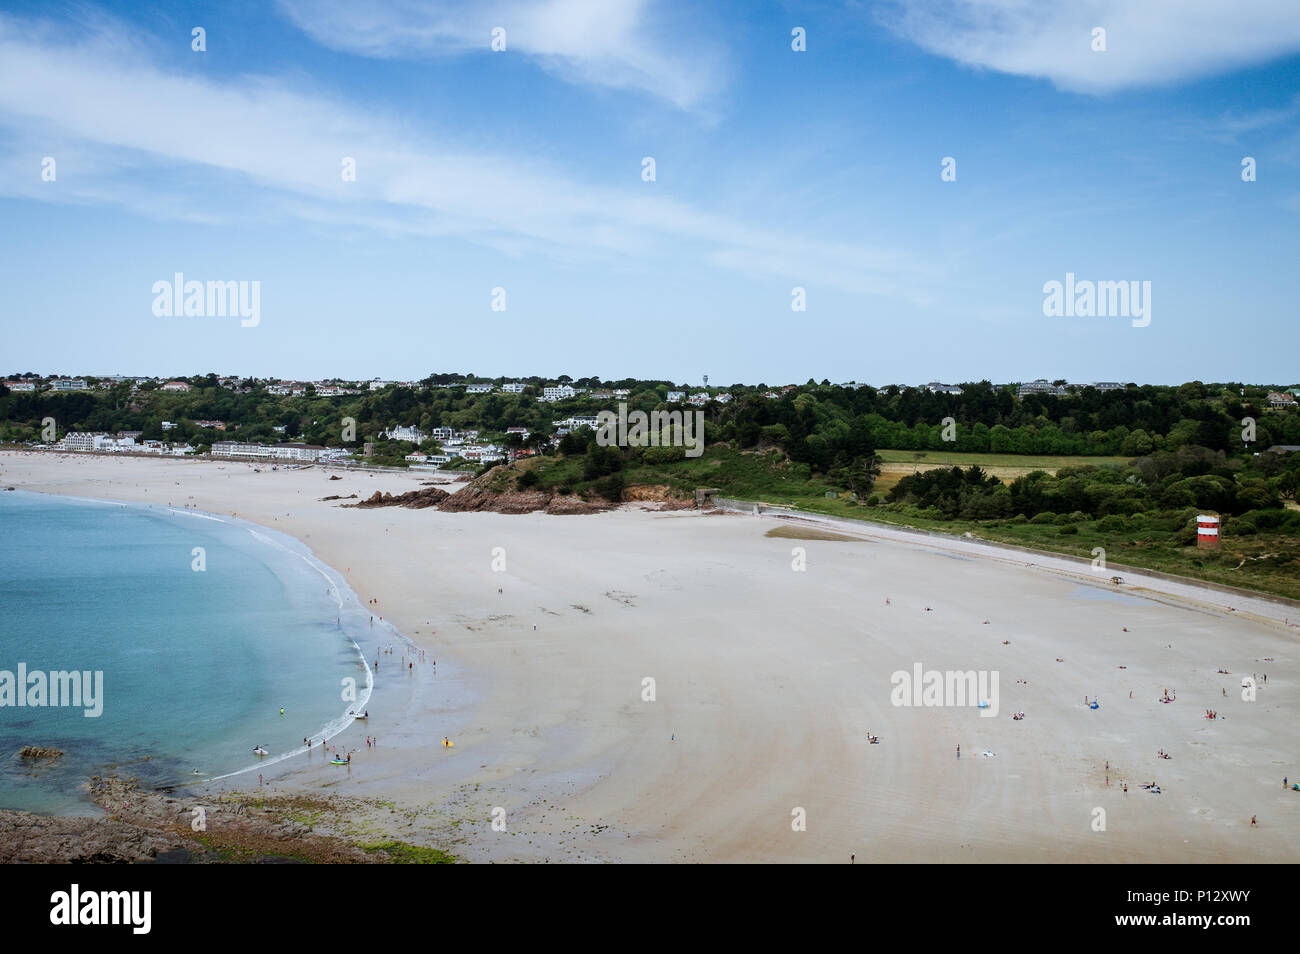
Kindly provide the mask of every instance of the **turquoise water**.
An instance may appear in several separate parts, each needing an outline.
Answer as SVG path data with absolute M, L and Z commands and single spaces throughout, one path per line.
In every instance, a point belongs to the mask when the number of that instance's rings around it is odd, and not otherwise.
M 302 738 L 330 735 L 348 723 L 347 710 L 366 701 L 368 678 L 352 639 L 365 624 L 364 613 L 344 598 L 338 575 L 308 557 L 306 548 L 289 538 L 233 519 L 211 519 L 191 512 L 63 498 L 20 492 L 0 492 L 0 670 L 86 670 L 103 672 L 103 711 L 96 719 L 84 716 L 84 708 L 0 706 L 0 807 L 66 813 L 92 811 L 81 787 L 88 776 L 113 771 L 155 786 L 191 782 L 241 770 L 259 762 L 252 749 L 259 744 L 271 753 L 266 762 L 302 747 Z M 16 755 L 27 744 L 61 748 L 66 754 L 50 766 L 33 766 Z M 358 703 L 344 701 L 343 679 L 356 680 Z M 194 570 L 194 548 L 203 547 L 206 570 Z

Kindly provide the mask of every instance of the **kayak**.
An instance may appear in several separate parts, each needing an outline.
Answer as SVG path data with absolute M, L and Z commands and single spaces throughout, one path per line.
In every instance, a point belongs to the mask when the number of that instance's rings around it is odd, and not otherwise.
M 351 764 L 345 759 L 341 759 L 333 758 L 331 760 L 331 764 L 342 765 Z

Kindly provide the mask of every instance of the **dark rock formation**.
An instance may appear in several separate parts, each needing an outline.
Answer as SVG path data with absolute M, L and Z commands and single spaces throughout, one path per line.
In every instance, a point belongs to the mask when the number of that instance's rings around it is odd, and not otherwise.
M 397 506 L 413 509 L 423 509 L 436 506 L 449 497 L 448 493 L 436 487 L 427 487 L 395 496 L 390 493 L 377 491 L 371 497 L 354 504 L 345 504 L 344 507 L 370 508 Z

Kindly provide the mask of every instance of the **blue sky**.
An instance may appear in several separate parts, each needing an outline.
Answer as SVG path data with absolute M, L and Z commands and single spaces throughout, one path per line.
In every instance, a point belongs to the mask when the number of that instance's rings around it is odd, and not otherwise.
M 1300 7 L 1289 0 L 1086 0 L 1064 5 L 1015 0 L 884 0 L 878 3 L 685 3 L 603 0 L 354 3 L 74 4 L 6 2 L 0 23 L 0 371 L 415 378 L 434 371 L 651 378 L 697 383 L 857 380 L 873 383 L 1054 378 L 1175 383 L 1193 379 L 1295 384 L 1300 287 Z M 1043 284 L 1070 273 L 1096 281 L 1151 281 L 1151 320 L 1044 317 Z M 152 285 L 179 272 L 191 280 L 260 281 L 261 320 L 154 316 Z M 807 311 L 791 311 L 793 287 L 806 288 Z M 940 181 L 942 158 L 956 159 L 956 181 Z M 1242 182 L 1242 157 L 1257 161 L 1257 181 Z M 494 26 L 506 29 L 506 51 L 489 49 Z M 792 28 L 805 28 L 807 51 L 791 50 Z M 342 158 L 356 159 L 356 182 L 342 181 Z M 193 27 L 206 30 L 206 52 L 191 50 Z M 644 156 L 655 157 L 656 181 L 642 181 Z M 1106 28 L 1106 51 L 1091 50 L 1096 26 Z M 506 311 L 491 310 L 495 287 L 506 289 Z M 43 158 L 56 160 L 55 181 L 42 180 Z

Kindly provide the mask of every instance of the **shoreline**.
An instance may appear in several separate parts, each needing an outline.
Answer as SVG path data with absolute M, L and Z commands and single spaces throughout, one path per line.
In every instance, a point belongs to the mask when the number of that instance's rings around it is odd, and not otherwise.
M 229 511 L 290 535 L 340 573 L 359 598 L 377 594 L 383 618 L 439 663 L 438 685 L 404 713 L 395 711 L 407 698 L 385 661 L 377 679 L 399 691 L 370 711 L 380 747 L 362 750 L 345 769 L 292 758 L 273 769 L 262 798 L 342 797 L 357 806 L 333 831 L 440 847 L 470 861 L 842 861 L 853 850 L 864 860 L 923 862 L 1299 861 L 1300 800 L 1278 789 L 1292 767 L 1285 729 L 1300 715 L 1287 681 L 1296 679 L 1296 640 L 1273 611 L 1234 600 L 1232 613 L 1203 590 L 1190 596 L 1127 585 L 1117 592 L 1085 568 L 976 553 L 981 541 L 946 541 L 855 523 L 853 540 L 771 538 L 764 532 L 791 520 L 745 521 L 693 511 L 612 511 L 573 520 L 548 515 L 340 509 L 322 495 L 413 490 L 426 475 L 350 475 L 342 484 L 308 471 L 269 474 L 195 463 L 27 460 L 0 454 L 4 484 L 88 495 L 101 491 L 145 501 L 179 493 L 210 514 Z M 1002 670 L 1002 717 L 987 720 L 961 710 L 896 708 L 889 702 L 889 676 L 919 661 L 928 667 Z M 1271 677 L 1256 706 L 1219 698 L 1237 677 L 1263 665 Z M 1097 805 L 1112 812 L 1114 836 L 1098 837 L 1087 826 Z M 445 689 L 469 689 L 473 700 L 457 713 L 439 702 Z M 808 809 L 808 831 L 791 836 L 791 805 Z M 995 758 L 953 760 L 954 743 Z M 1159 799 L 1135 788 L 1151 776 L 1163 783 Z M 795 545 L 806 550 L 806 571 L 791 572 Z M 1166 686 L 1177 686 L 1179 705 L 1157 703 Z M 1197 710 L 1217 705 L 1227 718 L 1203 721 Z M 645 677 L 657 681 L 657 701 L 641 697 Z M 504 831 L 491 827 L 498 806 L 509 819 Z M 1102 709 L 1090 712 L 1079 700 L 1101 695 Z M 1154 760 L 1159 747 L 1176 753 L 1174 762 Z M 1257 813 L 1262 837 L 1244 829 Z
M 355 711 L 366 711 L 375 689 L 374 673 L 358 638 L 357 622 L 342 623 L 345 615 L 363 615 L 365 611 L 360 599 L 337 570 L 321 561 L 309 547 L 288 533 L 231 515 L 223 515 L 186 507 L 135 502 L 24 489 L 11 492 L 37 495 L 76 503 L 125 508 L 143 512 L 164 512 L 172 515 L 212 521 L 234 529 L 246 531 L 261 544 L 272 547 L 287 556 L 301 560 L 324 579 L 339 612 L 340 628 L 355 652 L 365 674 L 365 684 L 359 688 L 358 698 L 343 712 L 328 719 L 309 737 L 315 750 L 345 732 L 355 721 Z M 308 746 L 299 746 L 214 776 L 204 776 L 193 779 L 179 777 L 176 781 L 151 785 L 151 789 L 162 792 L 205 787 L 276 765 L 308 752 Z M 414 646 L 407 637 L 385 620 L 380 626 L 390 635 L 407 646 Z M 62 817 L 75 817 L 72 813 L 55 812 Z

